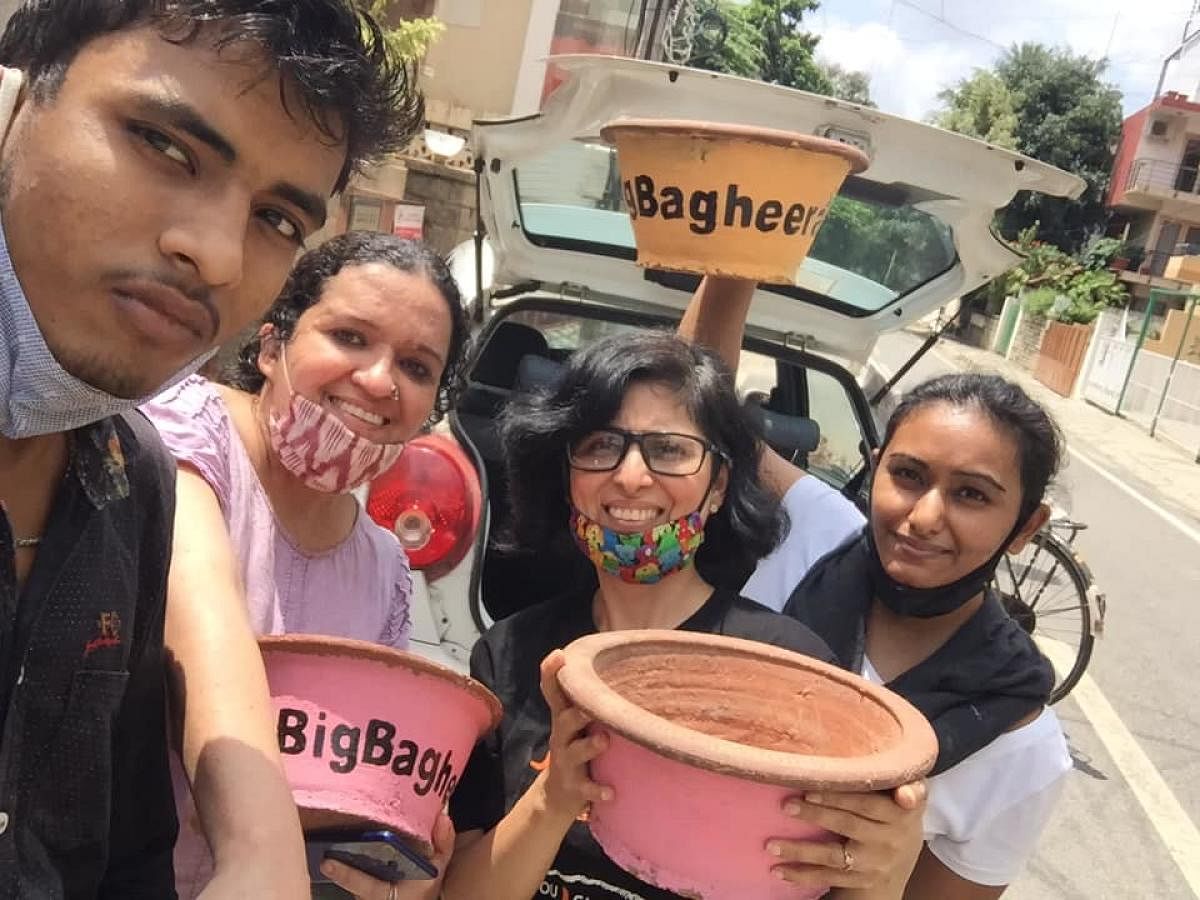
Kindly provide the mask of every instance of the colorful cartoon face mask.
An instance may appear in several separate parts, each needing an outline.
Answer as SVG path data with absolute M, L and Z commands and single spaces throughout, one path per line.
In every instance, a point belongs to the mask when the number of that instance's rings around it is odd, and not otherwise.
M 676 520 L 640 532 L 622 533 L 602 526 L 577 509 L 572 508 L 570 527 L 572 536 L 582 552 L 600 569 L 629 583 L 652 584 L 690 565 L 704 538 L 704 522 L 699 509 Z
M 399 459 L 405 445 L 376 443 L 356 434 L 333 414 L 318 404 L 295 392 L 291 385 L 282 345 L 279 358 L 291 397 L 287 410 L 280 414 L 272 412 L 268 421 L 270 441 L 282 465 L 311 489 L 327 493 L 344 493 L 373 479 L 393 465 Z

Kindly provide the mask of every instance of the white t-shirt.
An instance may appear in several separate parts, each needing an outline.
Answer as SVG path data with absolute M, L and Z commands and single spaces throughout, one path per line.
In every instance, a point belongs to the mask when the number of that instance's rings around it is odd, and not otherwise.
M 928 780 L 929 792 L 924 824 L 927 844 L 937 858 L 960 877 L 982 885 L 999 886 L 1011 883 L 1022 870 L 1051 814 L 1072 763 L 1059 721 L 1048 707 L 1033 721 L 1001 736 L 954 767 Z M 855 506 L 815 476 L 803 476 L 782 499 L 792 524 L 781 546 L 760 562 L 741 593 L 774 610 L 781 610 L 795 588 L 814 563 L 858 533 L 865 521 Z M 862 675 L 877 684 L 883 681 L 866 659 Z
M 856 506 L 816 476 L 803 476 L 784 494 L 783 503 L 791 521 L 789 531 L 779 546 L 760 562 L 741 590 L 742 595 L 778 612 L 782 609 L 793 591 L 813 564 L 857 534 L 866 522 Z
M 1003 734 L 982 749 L 946 771 L 928 779 L 928 799 L 924 823 L 926 842 L 931 852 L 958 876 L 981 885 L 1002 886 L 1014 881 L 1033 852 L 1073 765 L 1057 715 L 1047 706 L 1031 723 Z M 861 675 L 871 682 L 884 683 L 866 658 Z

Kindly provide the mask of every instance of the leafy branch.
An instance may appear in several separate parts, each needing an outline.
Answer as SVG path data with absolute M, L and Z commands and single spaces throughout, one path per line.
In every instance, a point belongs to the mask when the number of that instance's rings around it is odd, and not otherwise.
M 406 18 L 397 18 L 392 13 L 393 0 L 367 0 L 360 5 L 381 25 L 388 53 L 396 59 L 408 63 L 413 63 L 423 58 L 432 44 L 444 33 L 445 25 L 434 17 Z

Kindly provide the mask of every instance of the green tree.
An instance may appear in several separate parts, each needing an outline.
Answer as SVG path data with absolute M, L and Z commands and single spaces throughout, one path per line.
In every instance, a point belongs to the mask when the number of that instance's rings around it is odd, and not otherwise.
M 992 71 L 977 70 L 970 78 L 962 79 L 954 87 L 941 91 L 938 96 L 943 105 L 943 110 L 933 117 L 934 123 L 946 129 L 981 139 L 1008 149 L 1015 149 L 1017 124 L 1016 102 L 1006 83 Z
M 864 72 L 848 70 L 833 62 L 820 62 L 819 66 L 831 87 L 829 94 L 839 99 L 873 108 L 877 107 L 870 96 L 870 77 Z
M 1122 123 L 1120 90 L 1102 80 L 1107 64 L 1102 60 L 1093 60 L 1061 48 L 1048 48 L 1039 44 L 1024 44 L 1011 48 L 995 67 L 998 75 L 1006 83 L 1016 100 L 1017 146 L 1021 152 L 1082 177 L 1087 184 L 1082 196 L 1073 201 L 1033 194 L 1021 195 L 1006 211 L 1001 223 L 1002 232 L 1012 235 L 1030 223 L 1041 221 L 1040 236 L 1065 249 L 1076 250 L 1105 225 L 1108 216 L 1103 204 Z
M 800 29 L 802 16 L 818 7 L 818 0 L 750 0 L 745 4 L 724 0 L 696 0 L 695 31 L 690 37 L 692 52 L 687 63 L 698 68 L 727 73 L 829 95 L 834 86 L 813 55 L 819 38 Z
M 818 0 L 750 0 L 747 9 L 748 20 L 758 29 L 762 39 L 763 61 L 761 80 L 790 87 L 826 94 L 831 93 L 832 85 L 814 58 L 814 53 L 819 37 L 801 30 L 801 21 L 805 13 L 816 10 L 819 6 Z
M 690 36 L 691 54 L 687 61 L 688 66 L 755 79 L 760 77 L 763 66 L 763 53 L 760 35 L 748 18 L 745 7 L 726 0 L 696 0 L 693 32 Z
M 939 95 L 944 105 L 934 121 L 952 130 L 993 141 L 1083 177 L 1087 188 L 1076 201 L 1024 192 L 999 216 L 1000 232 L 1011 239 L 1031 224 L 1039 223 L 1038 236 L 1065 250 L 1075 251 L 1102 229 L 1108 218 L 1103 203 L 1121 125 L 1121 92 L 1103 80 L 1106 62 L 1074 54 L 1066 49 L 1030 43 L 1011 46 L 991 71 L 980 72 Z

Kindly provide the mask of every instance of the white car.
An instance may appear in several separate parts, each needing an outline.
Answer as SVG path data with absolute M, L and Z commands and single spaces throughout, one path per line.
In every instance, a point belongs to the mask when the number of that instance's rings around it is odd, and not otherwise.
M 879 432 L 860 380 L 878 334 L 901 328 L 1000 274 L 1020 261 L 992 232 L 993 215 L 1023 189 L 1073 198 L 1084 188 L 1081 179 L 1027 157 L 952 133 L 845 102 L 730 76 L 635 60 L 577 55 L 554 60 L 569 76 L 537 116 L 475 123 L 474 148 L 482 170 L 482 216 L 488 236 L 480 260 L 486 305 L 468 372 L 467 388 L 443 427 L 409 447 L 398 465 L 371 486 L 367 509 L 376 520 L 398 532 L 418 573 L 413 601 L 413 649 L 463 670 L 473 643 L 490 622 L 562 589 L 583 560 L 502 557 L 491 548 L 506 519 L 506 489 L 496 430 L 497 416 L 513 393 L 552 383 L 563 360 L 575 349 L 602 336 L 633 328 L 674 326 L 698 281 L 695 277 L 636 267 L 633 234 L 623 203 L 613 150 L 597 138 L 602 125 L 620 117 L 691 119 L 773 127 L 842 140 L 862 148 L 872 161 L 866 172 L 845 182 L 794 287 L 763 287 L 753 303 L 737 382 L 747 402 L 760 406 L 769 442 L 813 473 L 855 497 Z M 453 254 L 465 296 L 476 297 L 475 245 L 469 242 Z

